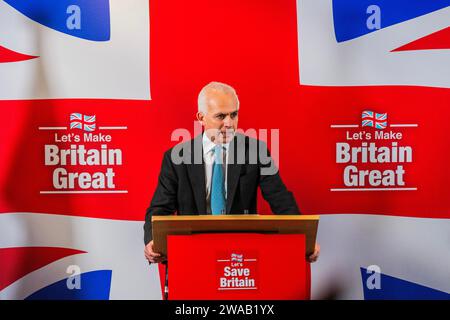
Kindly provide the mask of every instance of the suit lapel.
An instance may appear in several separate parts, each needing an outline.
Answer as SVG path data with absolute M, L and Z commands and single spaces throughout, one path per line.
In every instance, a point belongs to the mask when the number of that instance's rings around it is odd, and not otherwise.
M 193 139 L 189 151 L 191 153 L 189 158 L 191 162 L 186 166 L 194 195 L 195 200 L 198 211 L 198 214 L 206 214 L 206 193 L 205 170 L 203 158 L 202 135 L 200 135 Z

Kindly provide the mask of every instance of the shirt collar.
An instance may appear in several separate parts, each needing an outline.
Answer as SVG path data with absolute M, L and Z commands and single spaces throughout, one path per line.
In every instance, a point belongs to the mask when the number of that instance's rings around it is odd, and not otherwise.
M 205 155 L 209 153 L 216 145 L 216 144 L 209 139 L 204 131 L 203 136 L 202 142 L 203 146 L 203 152 Z M 222 145 L 227 151 L 229 147 L 229 142 L 227 143 Z

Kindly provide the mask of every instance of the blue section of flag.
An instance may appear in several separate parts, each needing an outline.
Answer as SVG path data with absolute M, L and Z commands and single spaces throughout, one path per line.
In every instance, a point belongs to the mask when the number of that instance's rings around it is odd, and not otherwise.
M 110 290 L 111 286 L 112 270 L 100 270 L 96 271 L 93 271 L 80 274 L 81 280 L 80 278 L 81 288 L 79 289 L 68 289 L 67 284 L 67 278 L 52 284 L 39 290 L 26 298 L 25 300 L 109 300 Z
M 370 30 L 367 26 L 367 20 L 372 14 L 367 12 L 367 8 L 372 5 L 376 5 L 380 8 L 381 16 L 381 29 L 442 9 L 446 7 L 450 6 L 450 0 L 359 0 L 333 0 L 333 14 L 335 34 L 337 42 L 341 42 L 353 39 L 377 30 Z
M 360 268 L 361 270 L 363 288 L 365 300 L 450 300 L 450 294 L 428 287 L 404 280 L 380 273 L 380 289 L 369 289 L 367 286 L 367 279 L 374 273 L 370 272 L 368 274 L 366 268 Z
M 106 41 L 110 40 L 110 15 L 109 0 L 32 0 L 6 0 L 4 1 L 29 18 L 52 29 L 62 32 L 71 36 L 93 41 Z M 67 25 L 67 21 L 74 12 L 73 10 L 68 10 L 69 7 L 74 5 L 80 8 L 80 29 L 70 29 Z

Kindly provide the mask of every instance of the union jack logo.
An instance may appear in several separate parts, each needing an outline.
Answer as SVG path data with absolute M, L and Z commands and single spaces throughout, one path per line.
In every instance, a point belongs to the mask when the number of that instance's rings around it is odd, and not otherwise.
M 372 111 L 363 111 L 362 114 L 362 127 L 374 127 L 381 130 L 385 129 L 387 126 L 387 113 L 376 113 Z
M 243 260 L 243 254 L 238 254 L 232 253 L 231 256 L 231 261 L 240 262 L 244 261 Z
M 90 132 L 94 131 L 96 127 L 96 116 L 83 115 L 79 113 L 71 113 L 70 116 L 70 129 L 78 129 Z

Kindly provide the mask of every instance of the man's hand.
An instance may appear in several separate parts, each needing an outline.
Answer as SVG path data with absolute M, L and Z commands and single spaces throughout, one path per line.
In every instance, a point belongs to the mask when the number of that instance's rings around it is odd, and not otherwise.
M 317 261 L 318 258 L 320 253 L 320 245 L 316 243 L 314 253 L 312 254 L 308 257 L 308 261 L 312 263 L 316 261 Z
M 152 240 L 145 246 L 144 253 L 147 260 L 151 263 L 158 263 L 162 262 L 166 260 L 166 257 L 162 255 L 159 253 L 153 251 L 153 240 Z

